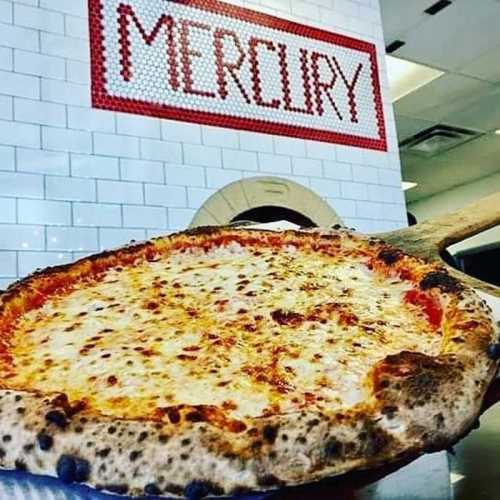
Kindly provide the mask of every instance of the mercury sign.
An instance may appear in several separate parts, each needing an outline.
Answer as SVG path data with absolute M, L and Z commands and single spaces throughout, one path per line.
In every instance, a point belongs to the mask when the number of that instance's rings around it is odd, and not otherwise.
M 375 46 L 366 42 L 213 0 L 89 0 L 90 8 L 92 71 L 92 97 L 94 107 L 125 112 L 336 143 L 380 150 L 387 150 L 385 128 Z

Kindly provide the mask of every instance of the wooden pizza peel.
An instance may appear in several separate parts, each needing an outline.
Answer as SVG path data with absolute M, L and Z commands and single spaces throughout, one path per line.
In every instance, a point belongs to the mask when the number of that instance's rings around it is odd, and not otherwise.
M 459 210 L 432 218 L 410 227 L 390 232 L 377 234 L 376 236 L 401 249 L 407 253 L 433 262 L 437 261 L 447 268 L 450 273 L 458 278 L 468 285 L 496 297 L 500 297 L 500 288 L 467 275 L 451 267 L 443 261 L 441 254 L 447 247 L 495 226 L 500 225 L 500 191 L 471 204 L 467 205 Z

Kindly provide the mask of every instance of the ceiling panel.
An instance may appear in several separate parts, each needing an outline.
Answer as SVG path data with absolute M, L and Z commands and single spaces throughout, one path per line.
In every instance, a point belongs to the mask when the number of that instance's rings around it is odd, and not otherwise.
M 418 186 L 406 192 L 406 198 L 409 202 L 424 198 L 450 188 L 461 183 L 452 173 L 456 169 L 456 165 L 452 166 L 446 162 L 438 159 L 439 158 L 422 159 L 408 163 L 405 161 L 409 155 L 403 155 L 403 178 L 418 183 Z
M 454 0 L 452 4 L 441 12 L 434 16 L 429 16 L 429 20 L 407 31 L 402 38 L 407 44 L 396 52 L 398 56 L 439 68 L 454 71 L 473 61 L 496 46 L 500 45 L 500 29 L 498 29 L 500 17 L 500 2 L 493 0 Z M 415 1 L 405 1 L 404 3 L 422 3 Z
M 500 172 L 500 137 L 490 132 L 500 128 L 500 0 L 454 0 L 451 6 L 434 16 L 428 16 L 422 11 L 437 1 L 407 0 L 381 0 L 386 42 L 399 38 L 407 44 L 396 52 L 396 56 L 444 70 L 446 74 L 396 102 L 394 106 L 399 142 L 426 128 L 441 123 L 475 130 L 485 133 L 481 137 L 429 160 L 407 152 L 401 154 L 403 180 L 419 182 L 419 187 L 407 191 L 407 201 L 415 201 L 495 173 Z
M 421 0 L 417 1 L 411 0 L 381 0 L 382 15 L 384 31 L 384 37 L 387 44 L 393 41 L 410 29 L 423 22 L 427 21 L 431 16 L 424 13 L 425 9 L 434 4 L 438 0 Z
M 476 176 L 489 175 L 500 168 L 500 136 L 493 134 L 487 134 L 461 146 L 453 149 L 440 155 L 440 160 L 452 163 L 463 162 L 466 176 L 471 172 Z
M 404 179 L 420 183 L 418 187 L 408 191 L 406 195 L 409 202 L 424 198 L 459 185 L 465 184 L 500 171 L 500 137 L 493 134 L 488 134 L 434 158 L 427 159 L 406 153 L 401 155 Z
M 480 95 L 473 103 L 461 110 L 455 111 L 443 118 L 444 123 L 462 127 L 475 129 L 485 131 L 490 131 L 500 129 L 500 88 L 497 87 L 483 95 Z M 498 64 L 500 65 L 500 58 Z
M 481 56 L 465 65 L 459 69 L 459 72 L 463 74 L 473 76 L 488 81 L 500 83 L 500 46 L 497 46 L 486 52 Z
M 495 88 L 493 84 L 468 77 L 452 74 L 446 74 L 441 77 L 397 101 L 394 106 L 396 114 L 432 121 L 439 121 L 451 114 L 459 111 L 471 105 L 484 94 L 490 92 Z

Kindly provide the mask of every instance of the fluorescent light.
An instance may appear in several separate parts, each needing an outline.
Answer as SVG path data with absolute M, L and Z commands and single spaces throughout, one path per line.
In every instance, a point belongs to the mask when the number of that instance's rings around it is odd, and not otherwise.
M 500 129 L 499 129 L 495 131 L 496 136 L 497 135 L 500 135 Z
M 390 88 L 393 102 L 394 102 L 411 93 L 438 78 L 444 74 L 444 72 L 419 64 L 409 61 L 397 58 L 386 54 L 386 61 Z
M 402 187 L 404 191 L 406 191 L 410 189 L 414 188 L 418 186 L 418 183 L 414 182 L 403 181 L 402 183 Z
M 466 477 L 467 476 L 458 473 L 452 472 L 450 472 L 450 481 L 452 485 L 453 485 L 459 481 L 460 481 Z

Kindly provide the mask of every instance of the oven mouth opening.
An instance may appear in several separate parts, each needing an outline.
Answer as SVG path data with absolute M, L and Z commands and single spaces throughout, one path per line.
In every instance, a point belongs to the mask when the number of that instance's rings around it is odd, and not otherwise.
M 269 205 L 265 205 L 263 206 L 253 207 L 232 218 L 231 223 L 240 222 L 248 222 L 263 223 L 283 221 L 284 220 L 302 227 L 312 228 L 318 226 L 309 217 L 295 210 L 286 207 Z

